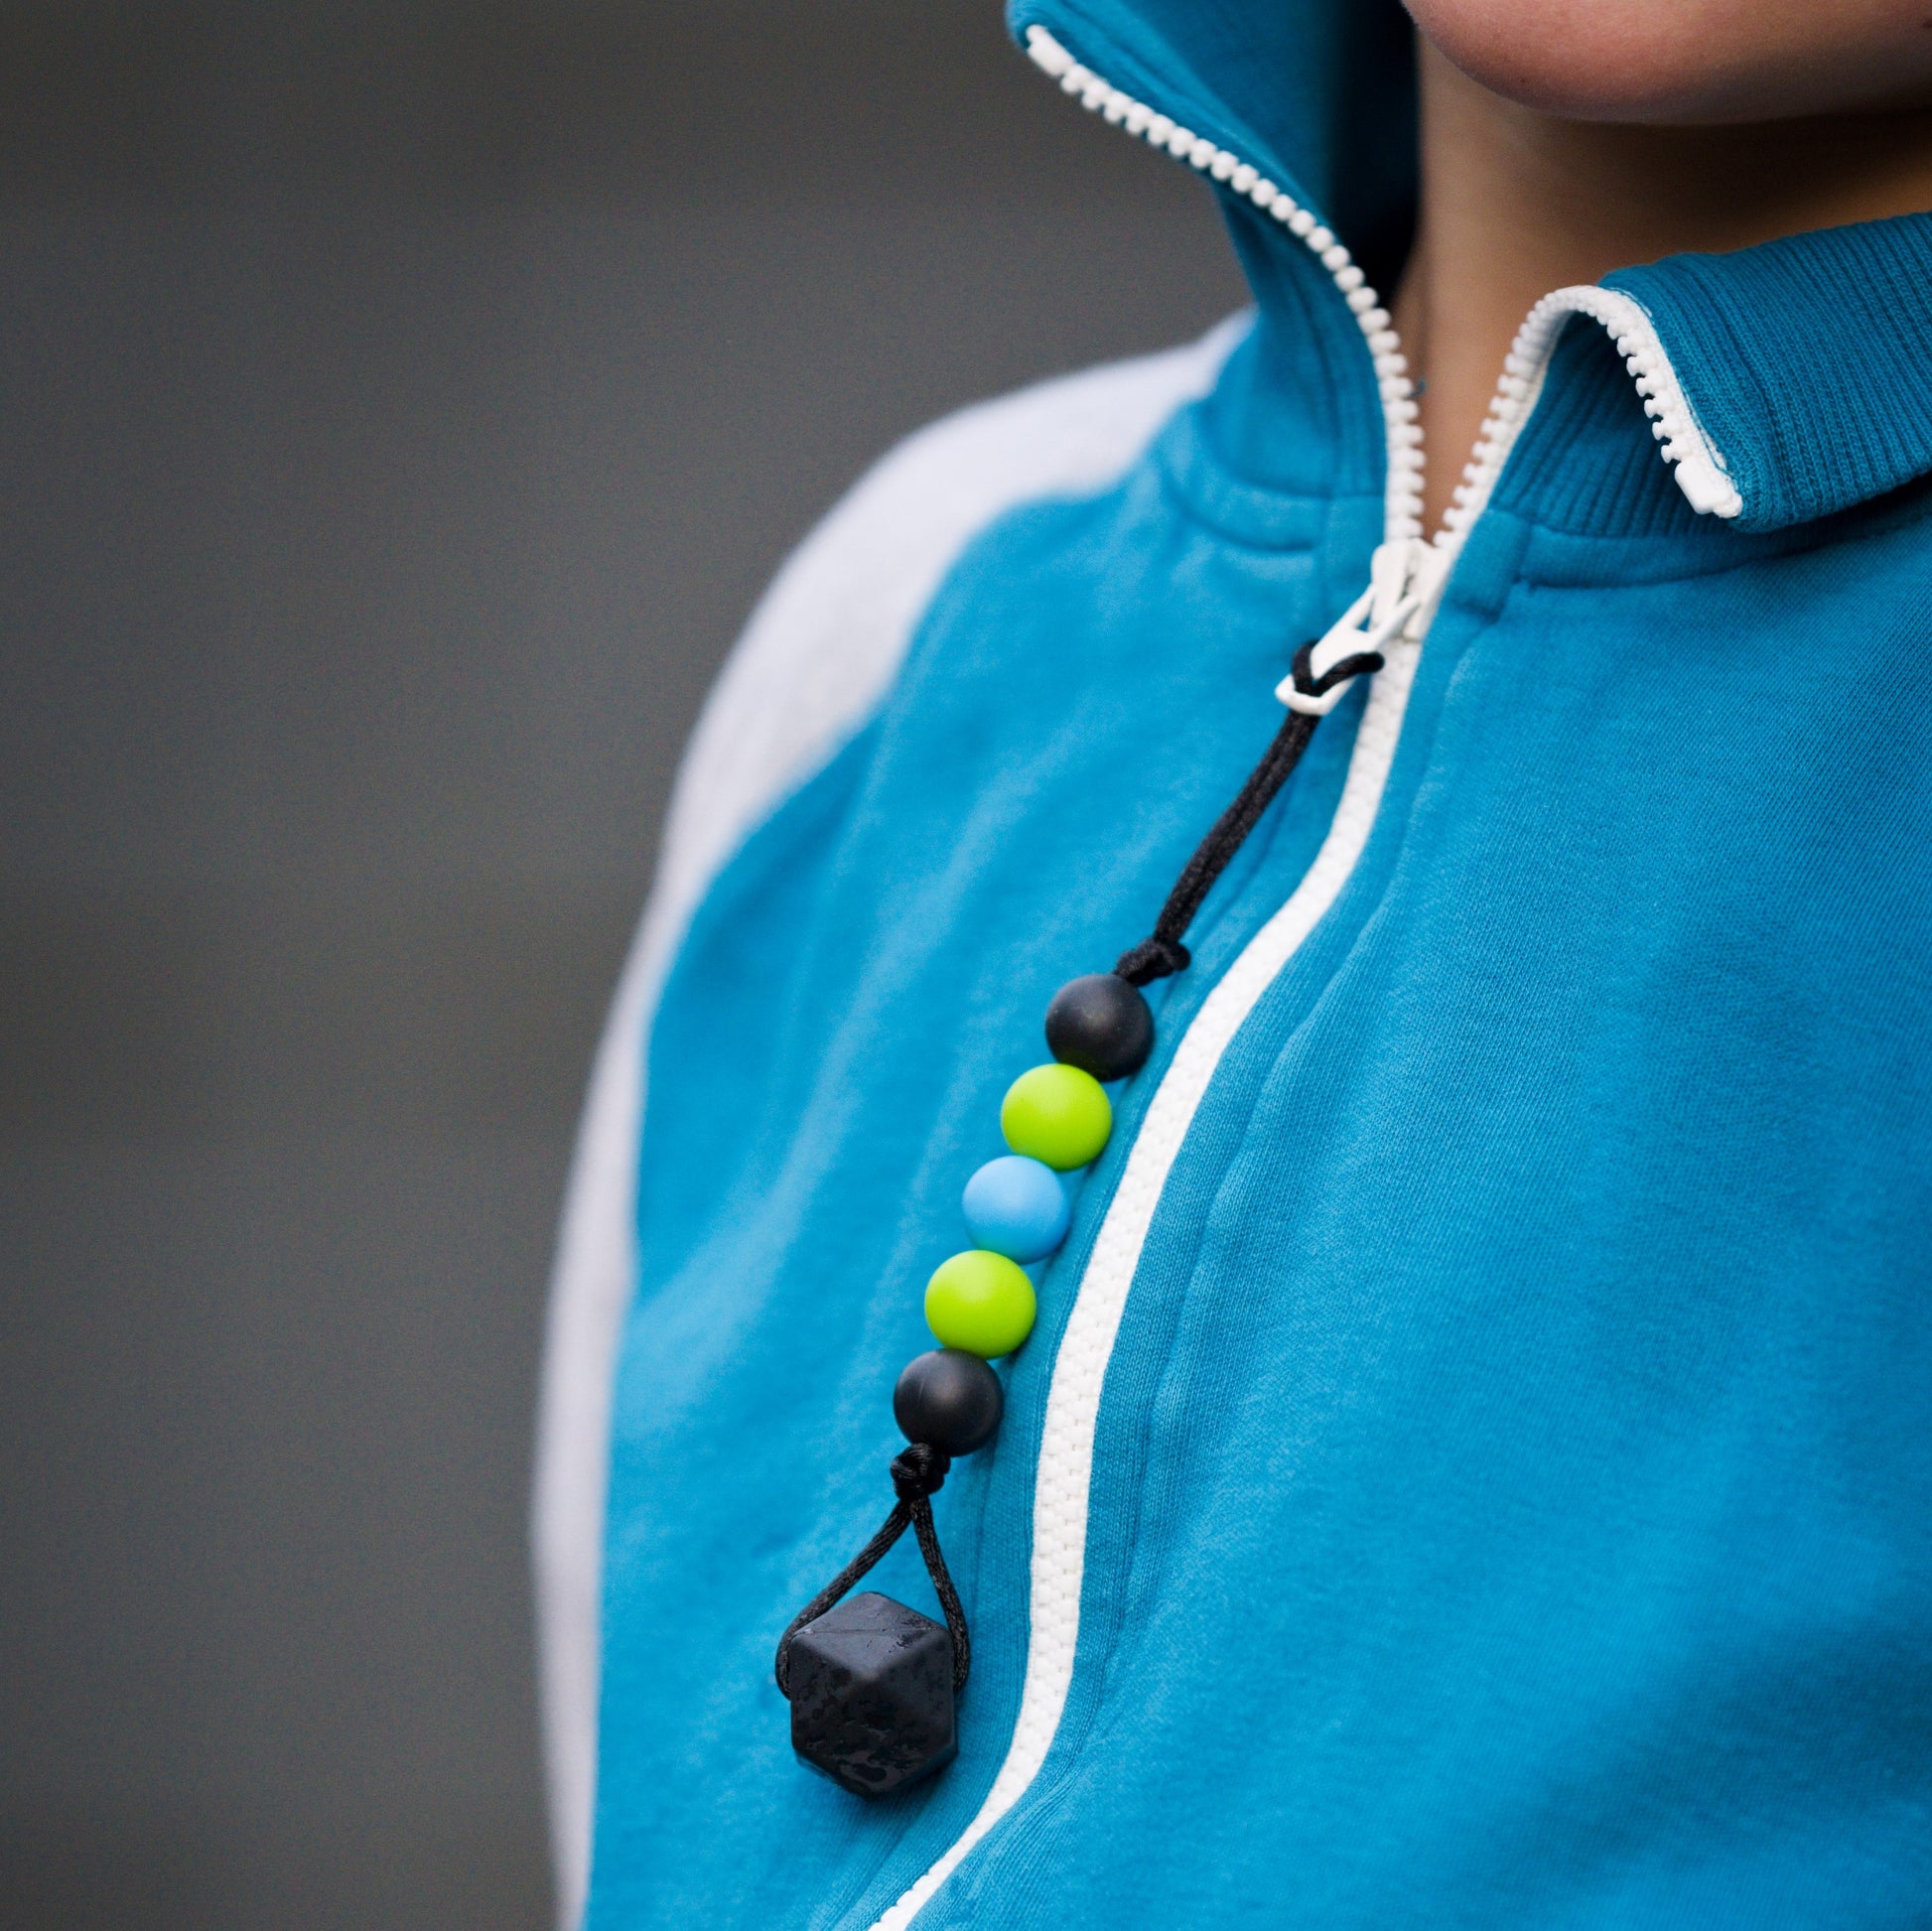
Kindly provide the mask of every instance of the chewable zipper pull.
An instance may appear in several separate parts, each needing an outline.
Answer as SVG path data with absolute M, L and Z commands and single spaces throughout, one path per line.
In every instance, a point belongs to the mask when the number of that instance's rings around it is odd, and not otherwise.
M 1418 641 L 1447 574 L 1448 554 L 1419 538 L 1401 538 L 1378 546 L 1372 558 L 1370 584 L 1320 638 L 1299 650 L 1290 673 L 1277 687 L 1275 696 L 1290 709 L 1311 716 L 1324 716 L 1340 702 L 1353 678 L 1382 668 L 1385 650 L 1400 641 Z

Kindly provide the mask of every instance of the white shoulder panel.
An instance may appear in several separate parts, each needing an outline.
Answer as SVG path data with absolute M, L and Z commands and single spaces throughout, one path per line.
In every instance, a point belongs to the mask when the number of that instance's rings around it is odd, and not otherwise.
M 1030 500 L 1097 491 L 1126 471 L 1173 411 L 1206 391 L 1249 323 L 1240 315 L 1188 346 L 1038 384 L 949 417 L 907 439 L 866 475 L 784 565 L 758 607 L 703 709 L 674 788 L 655 883 L 598 1052 L 566 1196 L 552 1280 L 537 1435 L 533 1528 L 544 1730 L 560 1926 L 577 1925 L 587 1892 L 595 1784 L 601 1572 L 611 1392 L 616 1346 L 633 1281 L 635 1163 L 642 1118 L 644 1041 L 655 999 L 689 918 L 714 877 L 751 831 L 847 742 L 885 697 L 924 609 L 968 541 L 1005 511 Z

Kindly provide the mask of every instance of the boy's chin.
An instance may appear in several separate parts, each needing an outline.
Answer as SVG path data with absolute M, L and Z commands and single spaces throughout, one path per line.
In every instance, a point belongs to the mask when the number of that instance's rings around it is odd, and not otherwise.
M 1689 126 L 1745 123 L 1932 105 L 1932 21 L 1924 7 L 1891 0 L 1405 0 L 1420 29 L 1450 63 L 1486 89 L 1541 112 L 1587 121 Z

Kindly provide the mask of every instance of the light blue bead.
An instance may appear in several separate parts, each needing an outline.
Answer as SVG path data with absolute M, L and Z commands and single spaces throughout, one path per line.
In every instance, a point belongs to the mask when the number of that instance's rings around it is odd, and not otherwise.
M 995 1159 L 979 1169 L 967 1182 L 962 1199 L 963 1212 L 973 1241 L 980 1247 L 1022 1263 L 1042 1259 L 1061 1244 L 1067 1231 L 1070 1211 L 1067 1194 L 1057 1174 L 1041 1162 L 1026 1156 L 1010 1155 Z

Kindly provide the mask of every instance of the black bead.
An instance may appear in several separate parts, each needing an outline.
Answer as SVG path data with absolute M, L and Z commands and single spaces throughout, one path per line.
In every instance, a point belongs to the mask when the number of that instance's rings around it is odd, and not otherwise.
M 1047 1046 L 1056 1060 L 1081 1068 L 1103 1083 L 1121 1079 L 1137 1071 L 1146 1061 L 1154 1045 L 1155 1028 L 1151 1011 L 1140 989 L 1114 972 L 1084 975 L 1065 984 L 1050 1002 L 1044 1022 Z
M 961 1349 L 942 1348 L 919 1355 L 904 1367 L 894 1390 L 895 1418 L 909 1442 L 928 1444 L 950 1457 L 970 1454 L 985 1445 L 997 1431 L 1004 1409 L 1002 1382 L 984 1360 Z
M 847 1599 L 798 1631 L 791 1641 L 788 1682 L 793 1749 L 803 1761 L 861 1797 L 881 1797 L 911 1784 L 949 1762 L 956 1752 L 952 1642 L 946 1626 L 880 1593 L 868 1591 Z

